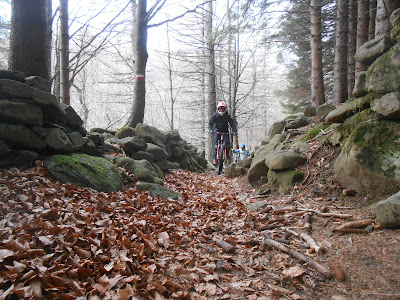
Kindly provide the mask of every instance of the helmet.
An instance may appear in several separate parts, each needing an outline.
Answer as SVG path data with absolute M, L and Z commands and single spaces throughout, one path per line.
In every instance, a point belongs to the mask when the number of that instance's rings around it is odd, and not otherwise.
M 245 144 L 243 142 L 241 145 L 240 143 L 240 148 L 245 148 Z
M 227 106 L 225 102 L 220 102 L 219 104 L 218 102 L 217 109 L 218 111 L 221 116 L 225 114 L 227 110 Z

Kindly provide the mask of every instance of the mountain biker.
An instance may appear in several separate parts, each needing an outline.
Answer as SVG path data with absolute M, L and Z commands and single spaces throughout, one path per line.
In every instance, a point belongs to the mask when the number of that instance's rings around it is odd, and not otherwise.
M 240 161 L 241 159 L 242 161 L 246 159 L 246 156 L 250 156 L 250 152 L 249 151 L 246 147 L 244 143 L 242 143 L 241 145 L 240 143 L 240 148 L 236 150 L 233 150 L 233 153 L 238 153 L 240 157 Z
M 234 122 L 232 118 L 227 111 L 227 106 L 225 102 L 219 102 L 217 106 L 217 112 L 212 115 L 209 121 L 208 128 L 209 133 L 213 133 L 213 128 L 215 125 L 216 132 L 214 132 L 214 139 L 215 147 L 213 164 L 215 165 L 217 162 L 216 152 L 218 143 L 218 137 L 217 132 L 224 133 L 229 133 L 229 124 L 231 128 L 233 135 L 237 135 L 237 130 Z M 229 134 L 224 134 L 223 136 L 225 143 L 226 147 L 227 159 L 229 158 L 230 148 L 230 141 Z

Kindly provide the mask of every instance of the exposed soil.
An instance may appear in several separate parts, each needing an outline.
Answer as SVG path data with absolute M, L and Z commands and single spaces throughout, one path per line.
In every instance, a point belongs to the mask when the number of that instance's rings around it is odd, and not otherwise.
M 376 223 L 375 216 L 374 203 L 388 197 L 372 198 L 368 195 L 343 195 L 347 192 L 352 194 L 352 191 L 346 191 L 338 185 L 334 178 L 333 164 L 338 155 L 337 150 L 330 145 L 318 142 L 314 142 L 308 155 L 308 164 L 301 169 L 307 175 L 303 181 L 296 187 L 291 195 L 281 196 L 274 193 L 265 198 L 271 205 L 279 207 L 288 206 L 304 207 L 321 211 L 327 210 L 352 215 L 349 219 L 319 217 L 315 213 L 313 217 L 312 230 L 306 231 L 319 245 L 323 245 L 325 251 L 319 255 L 314 254 L 310 255 L 317 261 L 331 267 L 335 265 L 345 273 L 345 280 L 340 282 L 335 278 L 320 283 L 312 292 L 306 291 L 308 299 L 400 299 L 400 229 L 385 229 Z M 369 219 L 373 221 L 369 233 L 336 233 L 332 230 L 347 221 Z M 253 202 L 261 200 L 256 196 L 258 188 L 251 188 L 244 177 L 236 180 L 243 191 L 249 193 Z M 269 184 L 265 184 L 262 188 L 267 189 Z

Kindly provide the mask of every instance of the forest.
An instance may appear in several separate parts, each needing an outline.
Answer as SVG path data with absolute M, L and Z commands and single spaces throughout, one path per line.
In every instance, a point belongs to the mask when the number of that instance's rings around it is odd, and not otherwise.
M 140 15 L 135 1 L 89 1 L 83 6 L 79 1 L 69 1 L 64 19 L 58 1 L 47 1 L 46 7 L 50 35 L 48 40 L 49 74 L 53 93 L 62 100 L 62 70 L 68 67 L 68 92 L 65 96 L 82 118 L 87 128 L 100 127 L 107 129 L 118 129 L 132 116 L 137 68 L 135 55 L 143 51 L 149 52 L 146 69 L 146 109 L 143 117 L 146 122 L 163 130 L 176 129 L 190 142 L 207 150 L 206 124 L 217 103 L 223 101 L 229 103 L 229 112 L 238 123 L 240 139 L 252 149 L 265 138 L 272 123 L 282 118 L 284 114 L 301 111 L 307 104 L 340 103 L 352 98 L 352 91 L 357 73 L 366 68 L 355 64 L 354 57 L 356 49 L 388 27 L 388 18 L 395 5 L 386 11 L 386 5 L 370 1 L 328 1 L 313 3 L 309 1 L 220 1 L 216 2 L 194 1 L 183 6 L 176 1 L 159 1 L 149 2 L 147 10 L 151 18 L 146 25 L 146 49 L 136 52 L 135 48 L 139 45 L 137 26 Z M 9 1 L 2 0 L 1 58 L 2 68 L 7 68 L 10 37 L 11 6 Z M 63 53 L 68 53 L 68 57 L 63 60 Z M 60 67 L 63 61 L 68 66 Z
M 0 0 L 0 227 L 0 300 L 27 299 L 247 299 L 251 300 L 304 299 L 400 299 L 400 52 L 400 0 L 84 0 Z M 225 102 L 230 116 L 232 152 L 223 140 L 216 148 L 209 121 L 211 115 L 222 115 L 219 102 Z

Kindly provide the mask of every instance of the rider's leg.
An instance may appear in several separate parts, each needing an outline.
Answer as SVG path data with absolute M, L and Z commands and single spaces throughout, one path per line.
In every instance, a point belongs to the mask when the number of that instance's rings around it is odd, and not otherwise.
M 218 141 L 218 137 L 216 133 L 214 133 L 214 153 L 213 164 L 216 165 L 217 163 L 217 151 Z
M 224 134 L 224 139 L 226 147 L 227 160 L 228 159 L 230 158 L 230 139 L 228 134 L 226 134 L 225 136 Z

